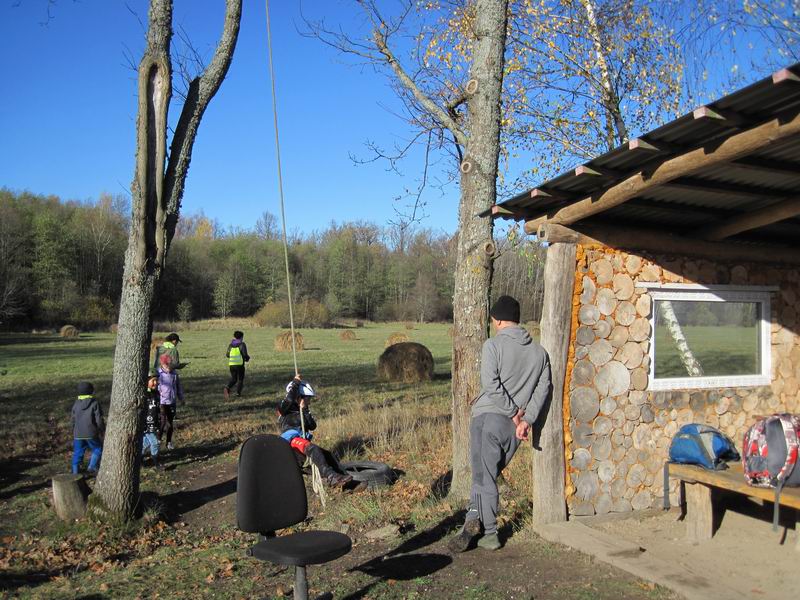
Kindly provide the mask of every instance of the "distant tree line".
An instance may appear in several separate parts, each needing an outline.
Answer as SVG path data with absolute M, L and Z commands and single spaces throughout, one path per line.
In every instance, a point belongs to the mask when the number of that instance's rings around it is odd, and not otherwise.
M 9 329 L 56 327 L 68 322 L 84 329 L 99 329 L 116 322 L 121 286 L 122 267 L 131 210 L 127 197 L 104 194 L 94 202 L 62 201 L 58 198 L 0 189 L 0 328 Z M 452 319 L 453 277 L 456 241 L 452 235 L 420 227 L 379 226 L 361 221 L 330 225 L 325 231 L 292 235 L 289 240 L 289 258 L 295 302 L 315 301 L 330 319 L 351 318 L 372 320 L 443 321 Z M 214 317 L 250 317 L 263 307 L 287 302 L 283 248 L 277 218 L 266 212 L 251 229 L 223 230 L 218 224 L 201 214 L 182 218 L 168 256 L 166 273 L 160 284 L 155 319 L 188 321 Z M 539 320 L 543 250 L 536 244 L 513 233 L 498 241 L 495 256 L 494 296 L 507 293 L 517 296 L 523 304 L 523 320 Z

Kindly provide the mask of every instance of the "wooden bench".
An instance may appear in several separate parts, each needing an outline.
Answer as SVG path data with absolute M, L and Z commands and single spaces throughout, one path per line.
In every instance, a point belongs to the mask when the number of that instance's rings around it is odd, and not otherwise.
M 745 481 L 741 463 L 730 463 L 728 470 L 718 471 L 708 470 L 696 465 L 668 463 L 669 476 L 681 480 L 681 494 L 686 506 L 687 539 L 693 543 L 711 539 L 714 532 L 714 490 L 723 490 L 739 493 L 751 498 L 774 502 L 774 489 L 749 486 Z M 780 497 L 780 506 L 793 509 L 796 522 L 796 534 L 797 540 L 796 549 L 800 552 L 800 488 L 783 488 Z M 667 497 L 665 507 L 669 506 Z

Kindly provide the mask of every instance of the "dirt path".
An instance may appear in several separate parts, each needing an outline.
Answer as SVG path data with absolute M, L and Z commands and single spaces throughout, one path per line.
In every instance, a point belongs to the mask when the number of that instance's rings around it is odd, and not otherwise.
M 490 552 L 479 549 L 453 556 L 448 550 L 445 543 L 459 523 L 451 518 L 424 531 L 415 531 L 374 541 L 369 540 L 363 531 L 348 531 L 355 543 L 352 552 L 334 563 L 309 568 L 309 581 L 313 592 L 333 591 L 335 598 L 471 598 L 478 599 L 511 598 L 554 600 L 572 598 L 630 600 L 642 598 L 672 599 L 678 596 L 566 547 L 548 542 L 531 533 L 513 535 L 500 551 Z M 173 519 L 183 522 L 191 530 L 208 532 L 235 525 L 235 488 L 236 464 L 233 460 L 183 470 L 180 475 L 186 489 L 161 498 L 169 507 Z M 278 596 L 290 591 L 293 575 L 289 569 L 265 565 L 265 592 Z

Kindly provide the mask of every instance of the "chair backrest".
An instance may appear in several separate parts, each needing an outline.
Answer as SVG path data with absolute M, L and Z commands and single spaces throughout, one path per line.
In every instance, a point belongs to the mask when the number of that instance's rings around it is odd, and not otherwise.
M 303 521 L 307 515 L 307 500 L 305 486 L 300 469 L 290 445 L 277 435 L 256 435 L 247 439 L 241 447 L 238 466 L 237 499 L 237 525 L 243 532 L 266 533 L 287 527 Z

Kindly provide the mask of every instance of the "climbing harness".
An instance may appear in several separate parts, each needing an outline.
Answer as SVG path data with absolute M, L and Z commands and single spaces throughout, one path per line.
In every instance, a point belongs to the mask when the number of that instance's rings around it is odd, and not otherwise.
M 282 237 L 288 300 L 292 352 L 295 376 L 299 375 L 297 359 L 293 313 L 293 305 L 288 253 L 288 248 L 284 199 L 278 124 L 278 117 L 273 60 L 270 14 L 269 5 L 269 0 L 265 0 L 268 50 L 273 112 L 279 193 L 282 228 Z M 324 509 L 326 505 L 326 497 L 320 472 L 317 466 L 312 463 L 312 489 L 319 497 Z M 306 431 L 302 408 L 300 412 L 302 434 L 305 439 Z

